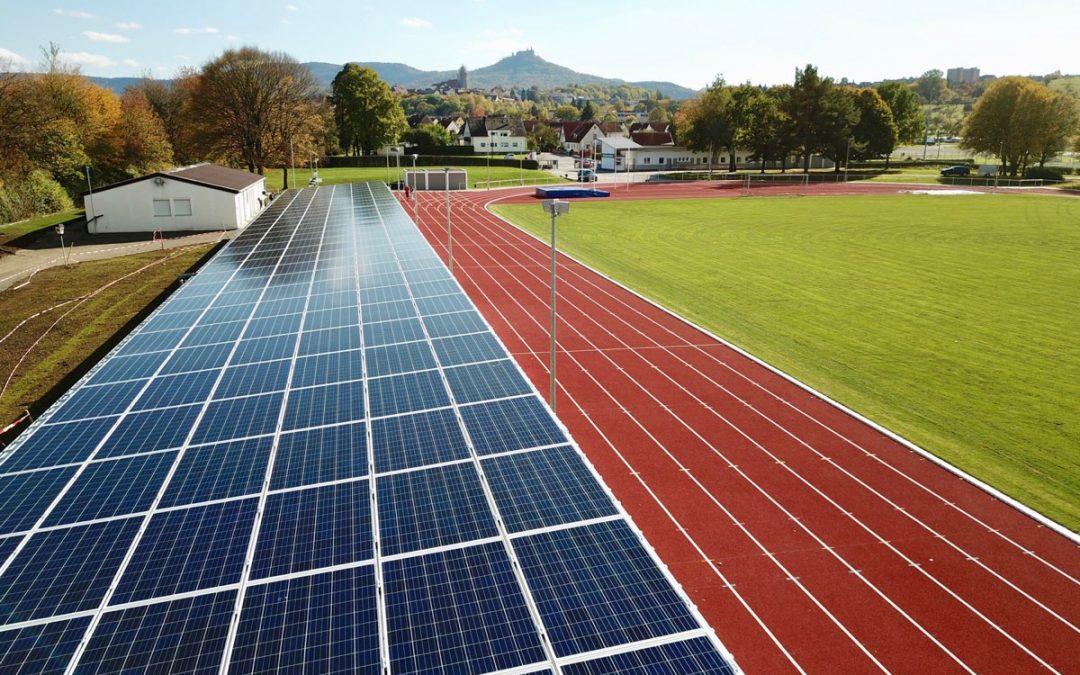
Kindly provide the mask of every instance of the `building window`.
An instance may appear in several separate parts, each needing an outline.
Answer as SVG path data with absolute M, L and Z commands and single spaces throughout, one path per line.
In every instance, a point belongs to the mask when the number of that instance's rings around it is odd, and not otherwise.
M 155 217 L 167 217 L 172 215 L 170 204 L 170 200 L 166 199 L 153 199 L 153 213 Z
M 173 201 L 174 215 L 179 216 L 192 216 L 191 203 L 191 199 L 177 199 Z

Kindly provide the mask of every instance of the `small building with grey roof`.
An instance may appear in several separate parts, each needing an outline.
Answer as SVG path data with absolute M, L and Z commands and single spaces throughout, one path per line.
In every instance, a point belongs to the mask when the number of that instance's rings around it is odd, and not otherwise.
M 104 186 L 84 195 L 89 233 L 204 231 L 213 230 L 235 230 L 243 227 L 266 205 L 265 177 L 238 169 L 211 164 L 199 164 L 150 174 Z

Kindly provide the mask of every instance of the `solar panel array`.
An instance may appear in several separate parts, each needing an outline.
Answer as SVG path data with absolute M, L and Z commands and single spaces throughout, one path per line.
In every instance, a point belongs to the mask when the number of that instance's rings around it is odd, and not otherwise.
M 381 182 L 286 192 L 132 333 L 0 457 L 0 672 L 83 672 L 554 673 L 734 673 L 726 654 L 406 214 Z

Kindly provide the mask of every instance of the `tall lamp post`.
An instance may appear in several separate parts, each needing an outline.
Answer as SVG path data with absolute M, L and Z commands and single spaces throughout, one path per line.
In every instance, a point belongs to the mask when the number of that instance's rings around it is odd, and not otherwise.
M 453 275 L 452 237 L 451 205 L 449 179 L 449 168 L 444 168 L 444 186 L 447 222 L 448 250 L 448 254 L 449 272 Z
M 551 292 L 550 307 L 551 311 L 550 336 L 550 369 L 549 402 L 553 412 L 556 410 L 556 222 L 558 217 L 569 212 L 570 203 L 555 199 L 553 200 L 544 200 L 542 204 L 545 212 L 551 214 L 551 280 L 550 284 Z
M 416 186 L 416 163 L 418 158 L 418 154 L 411 154 L 413 173 L 412 182 L 406 184 L 410 184 L 413 192 L 415 192 Z
M 92 223 L 96 230 L 96 217 L 92 215 L 93 213 L 93 203 L 92 186 L 90 178 L 90 166 L 86 164 L 85 170 L 88 188 L 89 206 L 89 211 L 91 215 L 87 218 L 87 233 L 92 234 L 90 227 Z

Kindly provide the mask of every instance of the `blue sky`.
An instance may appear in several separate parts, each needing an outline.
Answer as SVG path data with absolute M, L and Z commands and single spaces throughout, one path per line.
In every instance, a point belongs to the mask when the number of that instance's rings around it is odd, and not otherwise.
M 1059 69 L 1080 74 L 1077 28 L 1080 24 L 1080 3 L 1070 0 L 1040 2 L 1030 12 L 1014 1 L 951 2 L 914 0 L 895 2 L 833 0 L 828 2 L 695 0 L 593 2 L 490 0 L 383 2 L 312 0 L 190 0 L 179 2 L 64 1 L 55 3 L 0 0 L 0 58 L 30 70 L 40 61 L 40 48 L 53 41 L 88 75 L 169 77 L 182 66 L 199 66 L 231 46 L 248 45 L 287 52 L 300 61 L 398 61 L 426 70 L 450 70 L 464 63 L 470 70 L 489 65 L 517 50 L 532 47 L 542 58 L 586 73 L 629 80 L 665 80 L 699 89 L 720 73 L 730 82 L 789 83 L 797 67 L 813 62 L 823 74 L 860 81 L 916 75 L 934 67 L 977 66 L 989 74 L 1044 74 Z

